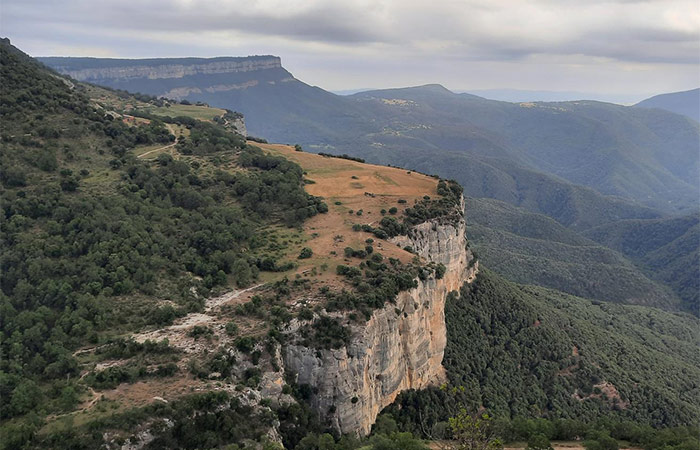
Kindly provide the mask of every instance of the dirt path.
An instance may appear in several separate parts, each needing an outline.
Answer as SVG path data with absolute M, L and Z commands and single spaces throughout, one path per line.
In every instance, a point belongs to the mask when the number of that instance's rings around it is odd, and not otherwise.
M 94 389 L 90 387 L 88 387 L 90 395 L 92 396 L 92 399 L 86 403 L 82 410 L 86 411 L 92 408 L 97 401 L 101 398 L 101 395 L 94 391 Z
M 143 342 L 148 339 L 158 341 L 167 338 L 173 346 L 178 347 L 187 352 L 197 352 L 203 344 L 186 336 L 186 330 L 198 325 L 210 325 L 220 322 L 220 319 L 216 317 L 214 310 L 218 307 L 240 297 L 244 294 L 259 288 L 263 284 L 260 284 L 244 289 L 230 291 L 218 297 L 208 299 L 205 304 L 205 309 L 203 313 L 191 313 L 180 319 L 176 320 L 174 324 L 163 328 L 133 335 L 134 339 L 138 342 Z
M 211 312 L 215 308 L 230 301 L 239 297 L 243 294 L 250 291 L 254 290 L 259 287 L 263 285 L 263 283 L 244 289 L 240 290 L 229 291 L 221 296 L 213 298 L 207 300 L 205 306 L 205 312 Z
M 137 156 L 137 158 L 142 158 L 149 154 L 156 152 L 173 147 L 177 144 L 176 142 L 165 146 L 154 149 Z
M 146 152 L 137 156 L 137 158 L 142 158 L 149 154 L 170 148 L 174 147 L 177 143 L 177 138 L 176 132 L 173 128 L 171 124 L 165 124 L 167 128 L 174 137 L 175 135 L 176 139 L 175 142 Z

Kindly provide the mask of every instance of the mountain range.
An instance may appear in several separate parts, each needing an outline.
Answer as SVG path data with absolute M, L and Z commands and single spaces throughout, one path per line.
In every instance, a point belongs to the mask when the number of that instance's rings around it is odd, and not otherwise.
M 249 133 L 277 142 L 298 143 L 309 151 L 353 155 L 377 163 L 399 166 L 458 180 L 469 197 L 493 199 L 513 206 L 519 221 L 528 214 L 543 215 L 536 221 L 567 229 L 589 244 L 598 245 L 583 234 L 595 228 L 600 242 L 611 247 L 610 240 L 600 237 L 603 229 L 615 229 L 618 222 L 660 220 L 697 211 L 700 165 L 700 124 L 684 116 L 658 108 L 647 108 L 644 101 L 633 107 L 593 101 L 511 103 L 491 100 L 465 93 L 454 93 L 437 84 L 397 89 L 374 90 L 339 96 L 300 81 L 284 68 L 278 56 L 260 56 L 245 58 L 119 60 L 92 58 L 40 58 L 43 63 L 74 78 L 115 88 L 232 109 L 244 113 Z M 608 247 L 624 270 L 609 270 L 636 288 L 610 291 L 611 283 L 597 283 L 598 288 L 585 288 L 592 276 L 561 262 L 552 265 L 552 252 L 546 265 L 542 256 L 548 236 L 522 244 L 520 253 L 531 263 L 525 264 L 507 247 L 517 235 L 498 221 L 489 225 L 491 232 L 508 233 L 511 240 L 484 240 L 484 255 L 495 264 L 494 255 L 500 255 L 497 265 L 517 281 L 531 280 L 575 294 L 622 301 L 641 301 L 670 306 L 679 301 L 658 283 L 667 283 L 670 278 L 685 280 L 673 289 L 688 308 L 697 312 L 697 295 L 693 294 L 700 268 L 697 259 L 670 269 L 653 264 L 647 259 L 623 254 L 620 248 Z M 567 256 L 588 267 L 595 267 L 596 252 Z M 550 275 L 532 277 L 534 267 Z M 492 201 L 480 200 L 475 205 L 493 207 Z M 641 300 L 634 292 L 647 292 L 647 300 Z M 474 217 L 478 224 L 481 208 L 477 208 Z M 686 245 L 699 248 L 691 238 Z M 478 225 L 472 231 L 483 237 Z
M 368 164 L 351 155 L 316 155 L 301 147 L 244 139 L 240 114 L 200 104 L 178 103 L 74 81 L 45 68 L 3 39 L 0 43 L 0 145 L 0 196 L 3 206 L 0 248 L 0 406 L 0 449 L 187 448 L 428 449 L 420 439 L 442 439 L 461 410 L 494 416 L 494 432 L 508 442 L 529 441 L 532 436 L 571 441 L 586 436 L 587 448 L 617 448 L 617 440 L 648 450 L 696 449 L 700 363 L 696 317 L 677 310 L 694 288 L 692 277 L 697 260 L 698 216 L 665 212 L 539 171 L 505 151 L 499 158 L 476 146 L 472 153 L 423 149 L 423 164 L 444 158 L 441 168 L 478 161 L 467 178 L 490 180 L 487 187 L 470 184 L 468 190 L 503 195 L 507 201 L 481 196 L 465 198 L 457 182 L 401 168 Z M 242 77 L 260 70 L 281 72 L 273 57 L 195 62 L 194 69 L 174 60 L 161 72 L 144 63 L 125 69 L 115 62 L 106 70 L 126 81 L 230 72 Z M 401 107 L 409 101 L 391 98 L 388 105 Z M 381 158 L 381 149 L 372 147 L 366 153 Z M 418 159 L 420 148 L 405 154 Z
M 350 96 L 339 96 L 299 81 L 283 68 L 279 58 L 266 56 L 244 58 L 123 60 L 80 58 L 42 58 L 45 64 L 76 79 L 147 94 L 205 102 L 214 106 L 237 110 L 245 114 L 249 131 L 273 141 L 299 143 L 313 150 L 334 153 L 352 153 L 374 162 L 405 165 L 421 170 L 429 169 L 420 159 L 430 157 L 436 172 L 456 165 L 441 166 L 442 154 L 469 155 L 470 159 L 490 158 L 490 164 L 514 166 L 532 170 L 595 189 L 604 195 L 613 195 L 668 212 L 687 210 L 695 205 L 700 165 L 698 150 L 699 124 L 662 110 L 623 106 L 591 101 L 543 103 L 512 103 L 489 100 L 469 94 L 456 94 L 438 85 L 361 92 Z M 466 180 L 456 172 L 454 176 L 460 183 Z

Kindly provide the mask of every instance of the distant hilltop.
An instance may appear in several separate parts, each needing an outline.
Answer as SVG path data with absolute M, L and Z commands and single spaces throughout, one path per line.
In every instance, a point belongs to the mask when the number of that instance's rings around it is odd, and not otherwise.
M 265 55 L 261 56 L 201 58 L 170 58 L 136 59 L 86 58 L 60 57 L 49 57 L 37 58 L 42 62 L 56 70 L 77 80 L 97 83 L 106 81 L 121 82 L 138 79 L 177 79 L 189 76 L 200 75 L 228 74 L 281 68 L 281 58 L 276 56 Z
M 686 91 L 661 94 L 647 99 L 640 102 L 635 106 L 650 108 L 657 108 L 683 115 L 700 122 L 700 88 L 690 90 Z
M 294 80 L 291 74 L 282 67 L 281 57 L 264 54 L 262 56 L 201 58 L 116 59 L 102 58 L 45 57 L 38 58 L 41 62 L 55 70 L 74 79 L 123 90 L 142 93 L 179 100 L 185 99 L 216 104 L 222 93 L 241 91 L 260 85 L 277 84 Z

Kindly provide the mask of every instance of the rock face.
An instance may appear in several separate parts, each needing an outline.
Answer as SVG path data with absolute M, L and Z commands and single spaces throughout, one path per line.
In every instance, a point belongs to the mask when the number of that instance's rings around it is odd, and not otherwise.
M 40 60 L 58 71 L 80 81 L 100 82 L 105 80 L 118 81 L 125 81 L 144 78 L 152 80 L 161 79 L 174 79 L 197 75 L 228 74 L 270 69 L 281 68 L 281 58 L 273 56 L 257 56 L 244 58 L 218 58 L 204 59 L 194 58 L 172 59 L 116 60 L 93 58 L 44 58 Z
M 418 389 L 446 380 L 442 362 L 446 341 L 444 310 L 447 293 L 459 290 L 463 283 L 472 281 L 479 267 L 467 247 L 464 219 L 446 220 L 437 218 L 416 226 L 408 234 L 394 239 L 401 246 L 409 245 L 424 259 L 445 265 L 447 269 L 442 280 L 431 277 L 424 281 L 419 280 L 416 288 L 400 293 L 395 304 L 389 304 L 375 311 L 367 322 L 353 330 L 353 338 L 349 346 L 335 350 L 319 350 L 296 345 L 287 346 L 284 358 L 286 371 L 297 374 L 297 384 L 308 384 L 315 388 L 311 403 L 322 418 L 329 418 L 336 429 L 342 433 L 368 434 L 379 412 L 391 403 L 401 391 L 413 388 Z

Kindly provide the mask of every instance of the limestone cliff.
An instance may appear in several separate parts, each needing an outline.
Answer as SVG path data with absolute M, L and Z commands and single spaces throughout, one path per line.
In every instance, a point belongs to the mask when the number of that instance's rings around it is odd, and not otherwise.
M 273 56 L 256 56 L 258 57 L 230 58 L 226 57 L 206 59 L 198 58 L 123 60 L 118 60 L 94 58 L 40 58 L 41 61 L 58 71 L 80 81 L 100 82 L 108 80 L 115 81 L 126 81 L 134 79 L 174 79 L 197 75 L 229 74 L 281 68 L 281 58 Z
M 467 247 L 464 218 L 460 216 L 456 219 L 437 218 L 413 227 L 407 235 L 395 238 L 394 242 L 402 246 L 410 245 L 423 259 L 444 264 L 447 269 L 442 280 L 431 277 L 424 281 L 419 280 L 416 288 L 400 293 L 395 303 L 376 310 L 365 324 L 355 327 L 350 345 L 336 350 L 319 350 L 298 345 L 288 345 L 284 355 L 285 369 L 297 375 L 297 383 L 311 385 L 314 389 L 312 404 L 322 417 L 330 418 L 332 424 L 339 432 L 367 434 L 380 411 L 392 402 L 402 390 L 420 388 L 446 380 L 442 363 L 446 341 L 444 310 L 447 293 L 460 289 L 463 283 L 472 281 L 479 267 Z

